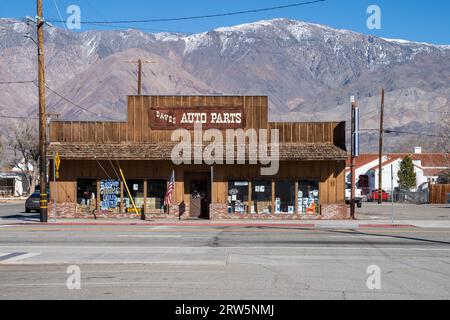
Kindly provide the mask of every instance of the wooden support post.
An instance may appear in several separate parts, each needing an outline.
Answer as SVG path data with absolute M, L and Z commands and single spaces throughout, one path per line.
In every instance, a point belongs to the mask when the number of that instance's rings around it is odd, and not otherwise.
M 272 199 L 272 204 L 271 213 L 274 214 L 275 214 L 275 180 L 272 180 L 271 183 Z
M 251 207 L 252 209 L 252 181 L 249 181 L 248 186 L 248 206 L 247 210 L 250 215 L 252 212 Z
M 96 205 L 96 208 L 97 212 L 100 211 L 101 207 L 100 205 L 101 201 L 101 197 L 100 193 L 101 191 L 101 187 L 100 180 L 97 180 L 97 190 L 96 203 L 97 201 Z
M 124 186 L 122 181 L 120 181 L 120 205 L 119 207 L 120 213 L 124 213 L 124 204 L 123 206 L 124 198 Z
M 147 199 L 147 195 L 148 189 L 147 181 L 145 178 L 143 184 L 144 192 L 144 202 L 141 217 L 142 220 L 145 220 L 146 218 Z

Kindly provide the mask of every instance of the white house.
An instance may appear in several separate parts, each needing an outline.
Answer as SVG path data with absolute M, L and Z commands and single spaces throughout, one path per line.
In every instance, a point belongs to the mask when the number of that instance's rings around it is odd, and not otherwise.
M 414 153 L 406 154 L 385 154 L 382 158 L 382 189 L 389 192 L 394 188 L 398 187 L 398 172 L 400 168 L 400 164 L 403 159 L 408 156 L 412 159 L 414 166 L 414 170 L 416 174 L 416 189 L 424 189 L 428 188 L 429 183 L 435 183 L 442 172 L 450 169 L 450 154 L 422 153 L 421 147 L 416 147 Z M 379 163 L 378 154 L 363 154 L 356 160 L 355 173 L 355 182 L 366 194 L 378 189 L 379 171 Z M 347 160 L 346 181 L 350 183 L 350 160 Z
M 22 173 L 16 172 L 0 172 L 0 196 L 13 196 L 17 197 L 22 196 L 28 191 L 29 187 L 29 182 L 26 175 Z
M 22 196 L 28 192 L 30 188 L 29 177 L 27 174 L 32 174 L 33 170 L 33 166 L 29 163 L 27 165 L 23 159 L 20 163 L 10 170 L 6 171 L 0 172 L 0 196 L 13 196 L 18 197 Z

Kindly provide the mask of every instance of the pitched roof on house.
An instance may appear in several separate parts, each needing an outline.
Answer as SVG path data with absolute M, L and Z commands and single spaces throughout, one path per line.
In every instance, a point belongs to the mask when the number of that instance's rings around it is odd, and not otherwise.
M 404 159 L 401 157 L 393 157 L 391 158 L 390 158 L 386 161 L 382 162 L 382 166 L 384 167 L 391 164 L 392 162 L 393 164 L 396 160 L 400 159 Z M 369 169 L 370 170 L 378 170 L 379 168 L 378 162 L 377 165 L 376 165 Z
M 362 154 L 357 158 L 355 159 L 356 167 L 357 168 L 362 166 L 368 163 L 378 159 L 378 154 Z M 347 157 L 346 166 L 350 166 L 351 162 L 351 156 Z
M 433 168 L 431 169 L 424 169 L 423 171 L 425 176 L 429 177 L 438 176 L 448 171 L 444 169 L 437 169 Z
M 422 168 L 440 168 L 441 170 L 444 168 L 450 168 L 450 153 L 424 153 L 420 154 L 408 153 L 389 153 L 383 155 L 388 157 L 388 160 L 383 162 L 382 166 L 388 165 L 398 159 L 403 159 L 408 156 L 413 160 L 420 160 Z M 378 154 L 361 154 L 356 160 L 356 169 L 378 159 Z M 368 170 L 378 170 L 378 162 L 376 165 Z M 351 160 L 350 155 L 347 159 L 347 167 L 349 167 Z

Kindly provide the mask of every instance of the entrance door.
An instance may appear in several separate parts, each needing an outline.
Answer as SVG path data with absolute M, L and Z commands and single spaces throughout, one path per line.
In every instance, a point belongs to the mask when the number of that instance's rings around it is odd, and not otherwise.
M 210 193 L 210 180 L 207 174 L 189 174 L 186 182 L 189 188 L 186 190 L 189 190 L 190 204 L 189 208 L 190 212 L 190 217 L 192 218 L 209 219 L 209 215 Z

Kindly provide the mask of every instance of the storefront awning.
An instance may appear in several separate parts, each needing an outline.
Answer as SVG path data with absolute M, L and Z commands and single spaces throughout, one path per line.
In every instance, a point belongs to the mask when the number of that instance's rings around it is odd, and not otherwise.
M 63 143 L 51 143 L 48 149 L 50 159 L 53 153 L 58 152 L 62 159 L 75 160 L 106 160 L 109 158 L 121 160 L 171 160 L 171 153 L 176 143 L 138 144 L 139 143 L 125 144 L 85 144 Z M 325 160 L 345 160 L 347 157 L 347 151 L 332 144 L 315 144 L 283 144 L 279 146 L 280 161 L 302 161 Z M 248 147 L 246 149 L 246 159 L 249 156 Z M 225 146 L 224 148 L 224 159 L 226 155 Z

